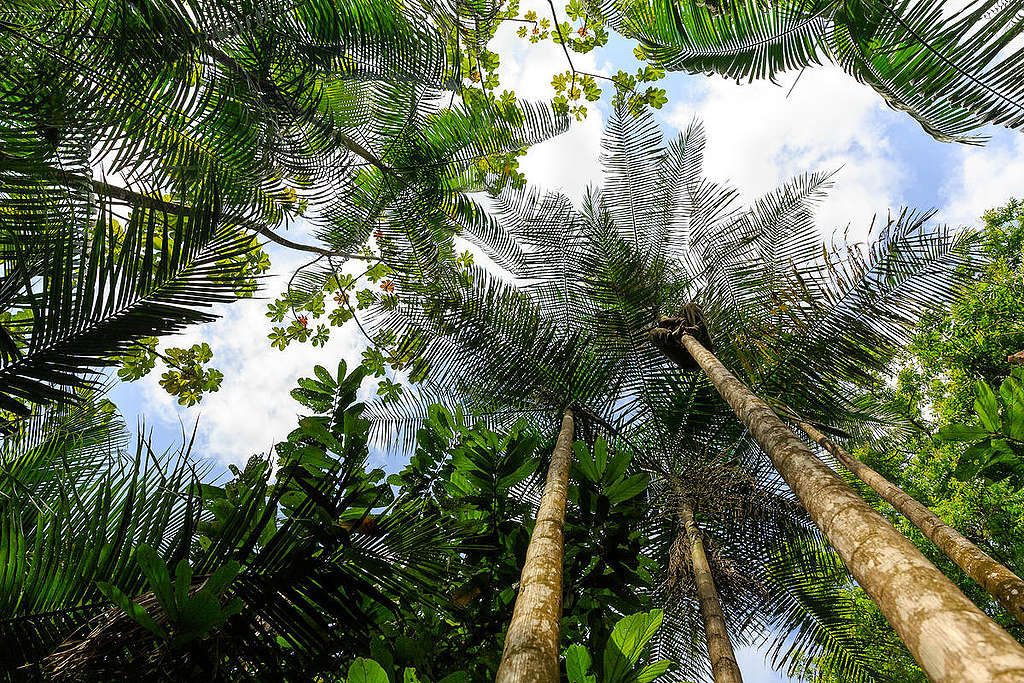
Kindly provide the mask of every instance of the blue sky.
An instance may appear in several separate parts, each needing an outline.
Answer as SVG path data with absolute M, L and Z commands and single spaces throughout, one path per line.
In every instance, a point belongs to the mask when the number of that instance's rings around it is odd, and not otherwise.
M 703 121 L 707 137 L 706 172 L 712 178 L 731 181 L 747 202 L 802 172 L 839 169 L 834 189 L 818 214 L 824 238 L 850 224 L 852 237 L 863 238 L 872 216 L 905 206 L 938 210 L 941 222 L 975 225 L 984 210 L 1024 193 L 1024 136 L 993 128 L 986 148 L 955 146 L 934 141 L 910 118 L 888 108 L 876 94 L 835 68 L 817 67 L 807 70 L 787 97 L 797 72 L 781 75 L 778 85 L 763 82 L 740 85 L 720 78 L 672 74 L 658 85 L 667 89 L 669 102 L 657 115 L 668 137 L 696 118 Z M 275 266 L 263 297 L 221 307 L 222 320 L 190 331 L 164 344 L 184 346 L 202 340 L 212 344 L 215 364 L 226 376 L 221 390 L 193 409 L 181 408 L 157 386 L 158 372 L 137 383 L 119 386 L 111 396 L 131 426 L 143 417 L 156 442 L 170 446 L 199 419 L 197 453 L 223 462 L 243 462 L 252 453 L 265 452 L 292 428 L 297 407 L 287 392 L 318 363 L 334 369 L 340 359 L 357 363 L 363 343 L 354 327 L 342 328 L 324 349 L 295 344 L 283 352 L 269 348 L 265 300 L 281 290 L 283 278 L 303 260 L 275 248 L 268 248 Z M 600 134 L 608 106 L 607 95 L 585 120 L 560 137 L 532 148 L 522 165 L 531 183 L 579 197 L 587 184 L 599 182 Z M 502 55 L 502 86 L 529 100 L 551 98 L 550 75 L 567 67 L 560 47 L 552 44 L 532 45 L 516 38 L 513 26 L 501 30 L 492 48 Z M 619 68 L 636 69 L 631 45 L 614 38 L 605 50 L 573 57 L 578 69 L 610 75 Z M 740 651 L 741 667 L 749 683 L 789 680 L 770 671 L 760 651 Z M 402 465 L 376 454 L 377 463 L 394 468 Z M 523 12 L 534 3 L 522 2 Z

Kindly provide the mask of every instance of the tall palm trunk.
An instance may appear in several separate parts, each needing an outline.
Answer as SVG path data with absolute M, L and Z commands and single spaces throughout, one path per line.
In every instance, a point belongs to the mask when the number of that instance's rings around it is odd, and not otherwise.
M 564 415 L 548 472 L 534 528 L 521 575 L 520 586 L 496 679 L 496 683 L 559 683 L 560 624 L 562 609 L 563 542 L 569 473 L 571 469 L 574 432 L 573 412 L 568 409 Z
M 686 532 L 691 563 L 702 617 L 704 622 L 706 642 L 715 683 L 742 683 L 742 679 L 725 621 L 719 596 L 713 578 L 704 546 L 701 532 L 697 526 L 692 508 L 686 501 L 678 503 L 677 512 Z
M 684 331 L 673 338 L 690 354 L 761 447 L 859 583 L 879 607 L 928 676 L 937 683 L 962 683 L 968 681 L 1019 681 L 1024 679 L 1024 648 L 984 614 L 908 540 L 808 449 L 795 433 L 782 422 L 769 406 L 736 378 L 693 336 Z M 667 340 L 655 338 L 663 346 Z
M 1019 622 L 1024 624 L 1024 581 L 1009 569 L 995 560 L 954 529 L 942 521 L 937 515 L 838 445 L 812 426 L 803 422 L 797 422 L 798 426 L 812 439 L 834 456 L 851 472 L 871 488 L 883 499 L 901 513 L 968 575 L 994 597 Z

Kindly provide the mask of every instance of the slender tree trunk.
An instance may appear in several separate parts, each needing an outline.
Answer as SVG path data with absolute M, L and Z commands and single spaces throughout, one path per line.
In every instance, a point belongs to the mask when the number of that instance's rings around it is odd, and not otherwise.
M 688 351 L 765 452 L 861 586 L 875 602 L 934 683 L 1005 682 L 1024 680 L 1024 648 L 972 603 L 902 535 L 822 461 L 777 417 L 770 407 L 730 373 L 717 358 L 689 334 L 683 333 L 675 338 Z
M 798 426 L 813 440 L 834 456 L 851 472 L 869 486 L 883 499 L 901 513 L 968 575 L 994 597 L 1019 622 L 1024 624 L 1024 581 L 1009 569 L 995 560 L 954 529 L 942 521 L 937 515 L 821 433 L 810 424 L 798 422 Z
M 704 546 L 701 532 L 697 526 L 691 506 L 686 501 L 681 501 L 678 506 L 679 517 L 685 528 L 701 613 L 704 622 L 706 641 L 715 683 L 743 683 L 723 613 L 720 598 L 715 585 Z
M 519 592 L 506 638 L 501 661 L 496 678 L 496 683 L 558 683 L 560 678 L 560 624 L 562 609 L 563 542 L 568 481 L 571 468 L 574 433 L 573 413 L 568 409 L 564 416 L 549 468 L 534 528 L 528 548 L 521 576 Z

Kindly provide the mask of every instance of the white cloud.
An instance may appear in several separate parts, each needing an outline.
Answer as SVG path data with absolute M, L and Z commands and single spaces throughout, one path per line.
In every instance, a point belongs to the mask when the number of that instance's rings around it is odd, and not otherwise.
M 943 221 L 970 226 L 979 224 L 981 215 L 987 210 L 1005 204 L 1010 197 L 1024 198 L 1024 136 L 1017 132 L 1000 131 L 986 147 L 961 147 L 957 155 L 959 163 L 944 185 L 944 194 L 947 200 L 939 216 Z
M 831 171 L 843 167 L 834 178 L 835 186 L 818 212 L 818 224 L 826 236 L 852 222 L 851 235 L 862 237 L 874 213 L 884 214 L 897 200 L 902 179 L 901 165 L 883 132 L 888 119 L 893 115 L 874 92 L 833 66 L 808 68 L 787 98 L 796 74 L 787 75 L 782 88 L 763 81 L 743 85 L 717 77 L 701 78 L 693 103 L 679 102 L 665 118 L 676 128 L 685 127 L 694 116 L 703 121 L 707 135 L 706 172 L 710 177 L 728 181 L 738 188 L 747 202 L 795 176 L 810 171 Z

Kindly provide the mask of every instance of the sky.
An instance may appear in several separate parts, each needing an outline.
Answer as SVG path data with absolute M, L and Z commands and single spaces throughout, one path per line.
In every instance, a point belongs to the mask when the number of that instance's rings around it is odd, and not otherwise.
M 705 173 L 714 180 L 728 180 L 748 203 L 791 177 L 810 171 L 836 171 L 833 189 L 817 214 L 823 238 L 849 228 L 849 235 L 862 239 L 873 217 L 904 206 L 937 210 L 936 221 L 958 225 L 978 225 L 984 210 L 1005 203 L 1011 196 L 1024 197 L 1024 135 L 993 128 L 985 132 L 993 137 L 984 148 L 934 142 L 910 117 L 889 109 L 875 92 L 832 66 L 807 69 L 794 86 L 798 71 L 781 75 L 778 83 L 739 84 L 717 77 L 671 74 L 656 86 L 666 89 L 670 102 L 656 115 L 667 137 L 676 135 L 694 119 L 702 121 L 706 132 Z M 267 248 L 274 265 L 264 291 L 258 297 L 218 308 L 223 317 L 218 322 L 189 330 L 162 343 L 179 347 L 206 340 L 214 350 L 214 365 L 226 375 L 221 389 L 193 408 L 182 408 L 158 386 L 159 372 L 136 383 L 118 386 L 110 397 L 120 408 L 131 426 L 143 420 L 157 442 L 171 447 L 198 420 L 197 454 L 224 463 L 242 463 L 253 453 L 265 453 L 294 427 L 297 405 L 288 395 L 299 377 L 310 376 L 316 363 L 334 370 L 339 360 L 357 364 L 364 342 L 352 324 L 336 331 L 325 348 L 293 344 L 283 352 L 269 347 L 266 302 L 282 290 L 284 280 L 304 259 L 271 246 Z M 531 148 L 520 166 L 532 184 L 579 198 L 589 184 L 600 184 L 600 138 L 609 107 L 607 95 L 583 122 L 574 124 L 567 133 Z M 491 48 L 501 54 L 501 85 L 526 100 L 552 98 L 551 75 L 567 67 L 560 46 L 549 43 L 533 45 L 514 36 L 514 24 L 500 30 Z M 606 49 L 572 57 L 578 70 L 610 75 L 620 68 L 636 70 L 631 44 L 614 37 Z M 757 649 L 739 651 L 740 666 L 748 683 L 765 683 L 790 680 L 772 672 Z M 393 468 L 401 466 L 378 450 L 371 454 L 372 464 Z M 301 224 L 292 228 L 301 237 Z M 533 3 L 521 3 L 523 12 Z

